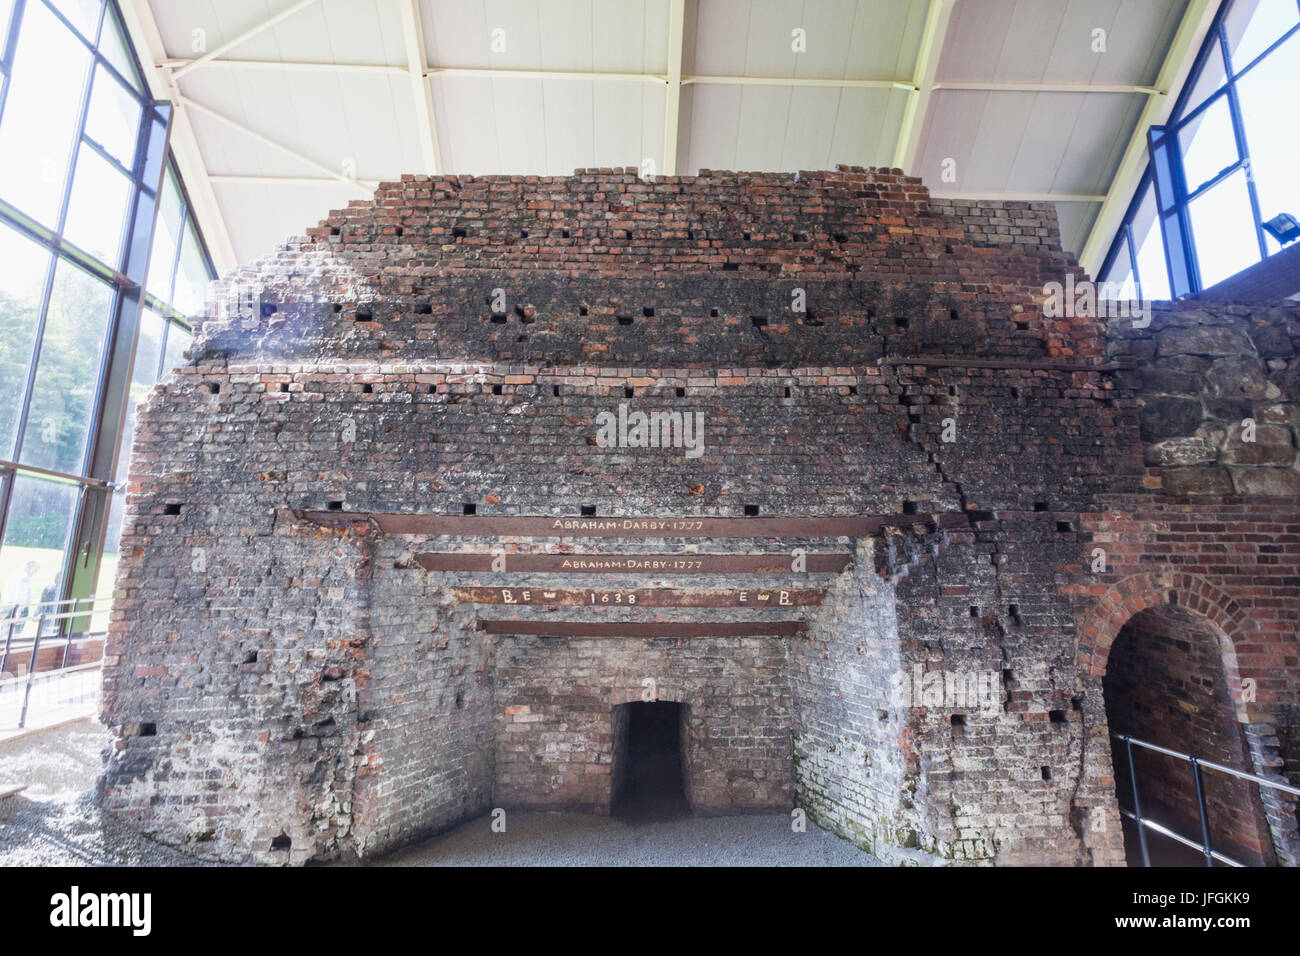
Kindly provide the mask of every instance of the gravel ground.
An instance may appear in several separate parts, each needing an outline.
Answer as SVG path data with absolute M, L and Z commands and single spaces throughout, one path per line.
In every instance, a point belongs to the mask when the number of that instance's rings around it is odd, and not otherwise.
M 685 816 L 667 820 L 639 822 L 582 814 L 514 811 L 506 815 L 506 833 L 492 833 L 490 816 L 481 816 L 432 839 L 373 861 L 373 865 L 401 866 L 879 866 L 880 861 L 848 842 L 809 823 L 806 833 L 793 833 L 789 814 L 707 817 Z
M 792 833 L 788 814 L 711 817 L 680 815 L 667 819 L 633 821 L 582 814 L 514 811 L 506 816 L 506 833 L 492 833 L 490 816 L 484 815 L 425 842 L 367 862 L 384 866 L 714 866 L 877 866 L 881 863 L 855 846 L 810 824 L 804 833 Z M 118 865 L 173 866 L 207 865 L 191 856 L 158 844 L 105 815 L 93 804 L 92 795 L 108 734 L 96 721 L 84 720 L 0 744 L 0 784 L 27 784 L 25 792 L 0 802 L 0 831 L 0 866 L 111 866 Z
M 105 815 L 92 802 L 92 792 L 101 766 L 100 753 L 109 740 L 106 730 L 94 720 L 87 719 L 0 744 L 0 785 L 27 784 L 27 790 L 0 803 L 0 866 L 104 866 L 127 865 L 158 866 L 190 866 L 203 864 L 188 855 L 158 844 Z

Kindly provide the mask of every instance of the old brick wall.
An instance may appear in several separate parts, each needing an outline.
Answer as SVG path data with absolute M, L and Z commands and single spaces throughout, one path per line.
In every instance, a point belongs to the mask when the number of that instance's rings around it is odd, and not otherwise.
M 104 717 L 116 736 L 102 786 L 104 804 L 167 839 L 219 857 L 275 862 L 377 852 L 499 805 L 608 808 L 615 705 L 640 698 L 646 677 L 688 708 L 688 779 L 697 808 L 715 810 L 804 805 L 813 817 L 866 845 L 935 860 L 1104 864 L 1121 860 L 1114 808 L 1099 691 L 1094 613 L 1166 543 L 1137 518 L 1101 575 L 1087 570 L 1092 542 L 1132 515 L 1172 508 L 1141 440 L 1153 386 L 1101 362 L 1136 357 L 1167 323 L 1239 322 L 1230 308 L 1176 305 L 1139 335 L 1085 316 L 1052 318 L 1042 306 L 1045 286 L 1075 267 L 1060 249 L 1051 205 L 933 201 L 918 181 L 885 169 L 786 174 L 711 174 L 645 183 L 626 171 L 581 171 L 573 177 L 403 178 L 216 285 L 189 363 L 142 406 L 135 442 L 113 622 L 106 652 Z M 810 625 L 806 637 L 564 639 L 482 634 L 475 622 L 501 611 L 459 601 L 456 587 L 556 587 L 830 587 L 824 608 L 753 613 Z M 481 515 L 712 516 L 887 515 L 902 528 L 872 538 L 697 540 L 381 535 L 369 512 Z M 415 552 L 792 552 L 800 547 L 857 556 L 844 576 L 657 576 L 424 572 Z M 598 447 L 596 417 L 621 406 L 702 414 L 704 450 Z M 1263 626 L 1284 676 L 1259 685 L 1275 715 L 1294 697 L 1294 592 L 1273 594 Z M 947 692 L 935 703 L 901 697 L 916 670 L 990 676 L 977 708 Z M 726 610 L 561 608 L 578 621 L 725 621 Z M 1285 524 L 1243 560 L 1287 578 Z M 1254 756 L 1282 745 L 1259 724 L 1247 733 Z M 338 512 L 334 528 L 302 520 L 301 510 Z M 515 621 L 557 616 L 537 606 L 509 609 Z M 1274 476 L 1237 488 L 1258 496 L 1286 480 Z M 1165 417 L 1191 426 L 1182 404 Z M 1290 376 L 1292 358 L 1265 375 Z
M 1166 606 L 1141 611 L 1126 624 L 1112 648 L 1104 688 L 1110 730 L 1231 767 L 1246 768 L 1251 762 L 1226 680 L 1218 640 L 1213 631 L 1180 607 Z M 1259 865 L 1273 860 L 1272 846 L 1256 786 L 1236 778 L 1207 771 L 1202 775 L 1213 846 L 1247 865 Z M 1133 754 L 1144 814 L 1185 835 L 1199 836 L 1201 830 L 1197 797 L 1188 763 L 1151 750 L 1136 747 Z M 1117 741 L 1112 745 L 1117 791 L 1124 806 L 1132 810 L 1132 778 L 1124 745 Z

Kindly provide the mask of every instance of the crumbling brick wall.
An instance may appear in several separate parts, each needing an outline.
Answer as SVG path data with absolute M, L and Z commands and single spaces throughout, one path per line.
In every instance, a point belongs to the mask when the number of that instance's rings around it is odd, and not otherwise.
M 143 405 L 136 431 L 115 608 L 105 658 L 104 718 L 115 734 L 101 790 L 105 805 L 165 839 L 220 858 L 281 862 L 378 852 L 498 806 L 609 807 L 614 706 L 640 697 L 647 677 L 688 705 L 688 775 L 695 805 L 711 812 L 802 804 L 814 818 L 879 851 L 943 860 L 1063 863 L 1120 861 L 1116 826 L 1098 835 L 1086 822 L 1115 815 L 1093 657 L 1096 603 L 1159 539 L 1135 532 L 1100 575 L 1087 570 L 1091 540 L 1110 518 L 1099 502 L 1127 498 L 1129 512 L 1167 507 L 1140 440 L 1148 384 L 1123 377 L 1105 353 L 1132 338 L 1087 315 L 1062 317 L 1042 307 L 1046 284 L 1078 271 L 1060 249 L 1051 205 L 933 201 L 918 181 L 886 169 L 787 174 L 716 174 L 643 182 L 627 171 L 581 171 L 573 177 L 403 178 L 217 285 L 188 363 Z M 484 609 L 461 599 L 458 587 L 684 587 L 673 576 L 425 572 L 416 553 L 793 553 L 802 547 L 853 558 L 844 574 L 719 575 L 685 584 L 716 589 L 826 587 L 824 607 L 754 611 L 749 620 L 808 623 L 806 635 L 732 638 L 545 638 L 480 632 Z M 885 516 L 898 530 L 812 540 L 790 533 L 714 540 L 383 534 L 369 514 L 465 514 L 484 516 Z M 622 405 L 703 415 L 704 448 L 603 448 L 595 441 L 597 417 Z M 901 699 L 916 670 L 996 676 L 977 703 Z M 720 609 L 561 608 L 578 622 L 718 622 L 733 616 Z M 1270 700 L 1294 699 L 1294 660 L 1284 656 Z M 557 616 L 535 605 L 509 612 L 519 622 Z M 1231 311 L 1177 306 L 1165 320 Z M 1289 598 L 1279 596 L 1275 640 L 1282 641 Z

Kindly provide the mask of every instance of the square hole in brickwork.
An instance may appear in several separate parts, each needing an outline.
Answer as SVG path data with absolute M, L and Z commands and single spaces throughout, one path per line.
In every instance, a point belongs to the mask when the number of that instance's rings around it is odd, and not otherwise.
M 631 398 L 635 396 L 635 391 L 634 387 L 628 386 L 624 386 L 624 397 Z
M 492 394 L 497 395 L 503 395 L 503 387 L 500 383 L 492 385 Z
M 332 305 L 332 312 L 337 314 L 342 312 L 342 303 L 336 303 Z
M 140 724 L 139 731 L 139 736 L 144 737 L 149 737 L 156 736 L 156 723 L 152 722 L 144 722 Z
M 1016 329 L 1019 331 L 1025 331 L 1029 330 L 1030 326 L 1028 322 L 1021 321 L 1016 323 Z
M 1058 521 L 1056 524 L 1056 529 L 1058 533 L 1073 533 L 1075 529 L 1071 521 Z
M 362 383 L 362 393 L 366 394 L 370 394 L 374 392 L 374 386 L 370 383 Z
M 356 312 L 355 319 L 358 322 L 368 322 L 372 321 L 373 315 L 372 310 L 367 307 L 358 307 Z
M 883 709 L 878 709 L 877 716 L 878 720 L 883 722 L 888 721 L 889 717 L 888 711 Z
M 1067 723 L 1066 711 L 1062 710 L 1051 710 L 1049 713 L 1049 719 L 1052 724 L 1063 725 Z
M 1052 779 L 1051 770 L 1049 766 L 1042 766 L 1040 769 L 1042 780 L 1049 781 Z
M 327 510 L 334 511 L 342 511 L 344 507 L 344 502 L 341 500 L 331 500 L 327 502 Z
M 402 237 L 404 234 L 404 228 L 400 226 L 395 228 L 395 237 Z
M 675 387 L 675 394 L 677 398 L 685 397 L 686 391 L 684 387 Z
M 719 317 L 720 314 L 718 308 L 710 308 L 710 317 L 715 317 L 713 318 Z
M 181 514 L 182 506 L 180 503 L 165 503 L 163 506 L 163 514 L 169 516 L 176 516 Z
M 1081 696 L 1076 696 L 1071 698 L 1071 705 L 1073 710 L 1078 711 L 1082 711 L 1084 698 Z
M 520 229 L 520 237 L 525 239 L 529 237 L 529 231 L 526 229 Z
M 959 320 L 959 314 L 957 309 L 949 309 L 949 319 L 953 321 Z
M 855 397 L 858 393 L 858 387 L 855 385 L 849 385 L 848 388 L 848 394 Z
M 834 241 L 838 243 L 846 243 L 848 240 L 848 235 L 842 232 L 834 232 L 833 237 Z
M 1008 616 L 1016 625 L 1020 625 L 1022 622 L 1020 614 L 1020 610 L 1017 604 L 1008 604 L 1007 611 Z
M 980 615 L 980 610 L 978 606 L 971 605 L 973 606 L 969 606 L 969 616 L 974 619 L 978 619 Z
M 340 229 L 337 227 L 330 227 L 329 233 L 331 237 L 336 237 L 340 236 Z
M 953 385 L 948 387 L 948 393 L 950 397 L 956 397 L 958 394 L 958 390 L 957 386 Z
M 1018 387 L 1010 387 L 1010 394 L 1013 399 L 1020 399 L 1020 391 Z
M 466 229 L 462 227 L 453 227 L 452 232 L 453 238 L 465 238 L 467 235 Z
M 495 324 L 503 324 L 507 322 L 508 316 L 504 313 L 498 313 L 500 312 L 491 314 L 490 321 Z
M 792 233 L 792 241 L 797 242 L 807 242 L 809 238 L 807 233 L 797 231 Z
M 552 385 L 552 395 L 555 397 L 559 397 L 561 393 L 559 385 Z
M 1002 680 L 1004 684 L 1008 683 L 1014 680 L 1014 675 L 1012 670 L 1008 669 L 1003 669 L 1001 673 L 1002 675 Z
M 586 517 L 588 516 L 596 516 L 596 506 L 592 505 L 580 505 L 580 516 Z
M 739 263 L 735 262 L 728 261 L 723 264 L 723 271 L 738 271 L 739 267 Z
M 275 304 L 263 302 L 260 306 L 260 314 L 261 318 L 266 319 L 275 314 L 278 310 Z
M 283 833 L 273 838 L 270 845 L 270 849 L 274 851 L 279 850 L 289 850 L 292 846 L 292 840 L 287 834 Z
M 570 238 L 570 231 L 567 229 L 561 229 L 561 237 L 565 239 Z
M 219 394 L 220 390 L 220 385 L 217 383 L 203 383 L 203 389 L 210 394 Z
M 633 324 L 634 320 L 632 316 L 619 315 L 615 317 L 617 322 L 620 326 L 629 326 Z
M 906 317 L 895 317 L 894 322 L 895 326 L 900 329 L 905 329 L 909 327 L 909 319 Z
M 918 507 L 916 501 L 907 500 L 902 501 L 902 513 L 905 515 L 913 515 L 918 513 Z
M 463 503 L 462 508 L 462 515 L 476 515 L 477 507 L 475 503 Z
M 1047 501 L 1035 501 L 1033 504 L 1033 511 L 1039 513 L 1046 512 L 1049 510 Z
M 644 317 L 653 317 L 655 314 L 655 308 L 646 306 L 642 308 L 642 313 Z
M 747 231 L 743 231 L 742 236 L 744 241 L 751 241 L 751 233 Z
M 431 302 L 427 301 L 417 302 L 414 310 L 415 314 L 426 315 L 432 315 L 432 307 Z
M 751 322 L 755 328 L 764 328 L 767 324 L 767 320 L 766 316 L 756 315 L 751 317 Z
M 753 504 L 747 504 L 743 506 L 743 511 L 744 515 L 749 517 L 758 516 L 760 512 L 760 506 Z
M 964 734 L 966 725 L 965 716 L 962 714 L 951 714 L 950 723 L 953 734 L 959 736 Z
M 581 305 L 578 310 L 579 316 L 589 316 L 589 307 L 585 305 Z
M 784 398 L 792 398 L 792 391 L 790 386 L 784 386 Z

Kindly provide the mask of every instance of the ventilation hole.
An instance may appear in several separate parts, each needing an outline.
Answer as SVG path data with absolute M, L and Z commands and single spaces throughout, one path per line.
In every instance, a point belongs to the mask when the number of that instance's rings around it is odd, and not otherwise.
M 909 320 L 905 317 L 895 317 L 894 322 L 895 326 L 900 329 L 905 329 L 909 327 Z
M 615 317 L 620 326 L 629 326 L 633 324 L 634 319 L 630 316 L 619 315 Z
M 455 707 L 458 709 L 463 709 L 464 705 L 464 695 L 462 689 L 458 689 L 455 698 Z
M 974 619 L 978 619 L 980 615 L 980 610 L 978 606 L 971 605 L 973 606 L 969 606 L 969 616 Z
M 425 387 L 428 394 L 437 394 L 437 386 L 432 384 Z
M 693 241 L 696 239 L 695 234 L 693 230 L 687 229 L 687 236 L 688 240 Z
M 791 398 L 792 394 L 791 386 L 784 386 L 784 398 Z
M 503 386 L 500 384 L 493 384 L 492 387 L 492 394 L 497 395 L 503 395 Z
M 560 392 L 560 386 L 555 384 L 552 388 L 552 393 L 554 397 L 559 397 L 561 393 Z
M 1037 501 L 1033 503 L 1033 512 L 1046 512 L 1049 510 L 1047 501 Z
M 754 327 L 759 328 L 764 328 L 767 324 L 767 318 L 764 316 L 751 316 L 751 321 Z
M 624 396 L 628 398 L 634 397 L 635 393 L 634 387 L 628 386 L 624 386 Z
M 686 392 L 684 387 L 675 387 L 675 394 L 677 398 L 685 397 Z
M 1076 711 L 1082 711 L 1084 699 L 1082 696 L 1074 696 L 1071 700 L 1072 709 Z
M 356 313 L 355 321 L 360 322 L 368 322 L 372 321 L 373 314 L 370 308 L 359 307 Z
M 217 383 L 204 383 L 203 389 L 210 394 L 219 394 L 220 390 L 220 385 Z
M 339 303 L 335 303 L 332 307 L 332 311 L 337 314 L 337 313 L 341 313 L 342 309 L 342 305 Z
M 1056 529 L 1058 533 L 1073 533 L 1075 529 L 1070 521 L 1058 521 L 1056 524 Z
M 945 253 L 950 255 L 954 253 L 953 247 L 950 243 L 945 246 Z
M 578 311 L 580 316 L 588 316 L 589 310 L 586 305 L 581 305 Z
M 565 239 L 570 238 L 570 231 L 567 229 L 563 229 L 561 232 L 561 237 Z
M 1030 326 L 1027 321 L 1016 322 L 1016 329 L 1019 331 L 1025 331 L 1029 330 Z
M 432 309 L 431 302 L 425 301 L 417 304 L 415 308 L 415 314 L 428 315 L 432 314 Z
M 363 383 L 362 388 L 362 393 L 369 394 L 373 393 L 374 389 L 372 383 Z
M 1064 710 L 1051 710 L 1049 713 L 1049 719 L 1052 724 L 1064 724 L 1067 722 L 1066 713 Z
M 331 227 L 329 232 L 330 236 L 335 237 L 340 236 L 340 229 L 337 227 Z
M 145 722 L 140 724 L 139 732 L 139 736 L 144 737 L 149 737 L 156 736 L 156 724 L 153 722 Z
M 181 514 L 182 505 L 178 503 L 165 503 L 163 507 L 163 515 L 176 516 Z
M 866 316 L 869 321 L 875 318 L 877 314 L 876 310 L 873 308 L 868 308 L 867 311 Z
M 719 310 L 716 308 L 711 308 L 710 311 L 710 317 L 715 317 L 713 318 L 719 317 Z
M 848 394 L 855 397 L 858 393 L 858 389 L 856 385 L 849 385 L 848 388 Z
M 951 715 L 950 720 L 951 725 L 955 728 L 965 726 L 965 718 L 963 714 L 955 713 Z
M 260 308 L 260 312 L 261 318 L 266 319 L 277 313 L 277 306 L 271 303 L 261 303 Z
M 1052 779 L 1050 767 L 1046 766 L 1042 766 L 1040 770 L 1043 781 L 1049 781 Z
M 1007 607 L 1007 614 L 1015 623 L 1020 624 L 1020 612 L 1017 604 L 1009 604 Z
M 466 238 L 466 232 L 465 228 L 461 227 L 453 227 L 452 234 L 453 238 Z
M 739 267 L 739 263 L 729 261 L 723 264 L 723 271 L 738 271 Z
M 529 237 L 529 233 L 527 229 L 520 229 L 520 237 L 525 239 Z
M 643 317 L 653 317 L 655 314 L 655 309 L 652 307 L 643 307 L 642 311 Z
M 246 655 L 243 664 L 253 664 L 257 663 L 258 657 L 258 651 L 252 651 Z
M 1020 391 L 1018 387 L 1010 387 L 1010 394 L 1013 399 L 1020 399 Z
M 747 504 L 743 506 L 743 512 L 745 516 L 750 517 L 759 516 L 760 509 L 758 505 Z
M 508 318 L 506 314 L 500 312 L 491 314 L 491 322 L 495 324 L 502 324 L 506 323 Z
M 954 309 L 949 309 L 949 316 L 950 320 L 955 321 L 959 320 L 959 315 L 958 310 Z
M 462 507 L 462 515 L 475 515 L 477 508 L 476 504 L 472 503 L 464 503 Z
M 332 500 L 327 502 L 327 510 L 334 511 L 342 511 L 344 508 L 344 501 L 340 500 Z
M 833 237 L 834 241 L 838 243 L 845 243 L 849 240 L 846 234 L 842 232 L 834 232 Z
M 887 721 L 889 718 L 888 710 L 880 709 L 877 713 L 877 717 L 879 721 Z
M 909 500 L 904 500 L 902 504 L 902 513 L 905 515 L 914 515 L 918 513 L 917 502 Z
M 955 398 L 958 394 L 958 389 L 956 385 L 951 385 L 948 389 L 948 395 Z
M 1014 679 L 1013 671 L 1009 669 L 1003 669 L 1001 673 L 1003 682 L 1005 684 L 1012 682 Z
M 592 505 L 580 505 L 580 516 L 587 517 L 596 515 L 596 506 Z
M 968 517 L 971 522 L 984 522 L 996 520 L 996 512 L 985 510 L 972 510 L 968 511 Z
M 289 850 L 292 845 L 292 839 L 286 834 L 281 831 L 281 834 L 272 839 L 270 846 L 271 850 L 275 851 L 282 850 Z
M 795 242 L 804 242 L 808 241 L 808 236 L 806 233 L 798 232 L 794 232 L 791 239 Z
M 744 241 L 751 241 L 751 233 L 745 230 L 742 235 Z
M 395 229 L 395 237 L 401 237 L 404 235 L 404 231 L 403 227 L 399 226 Z

